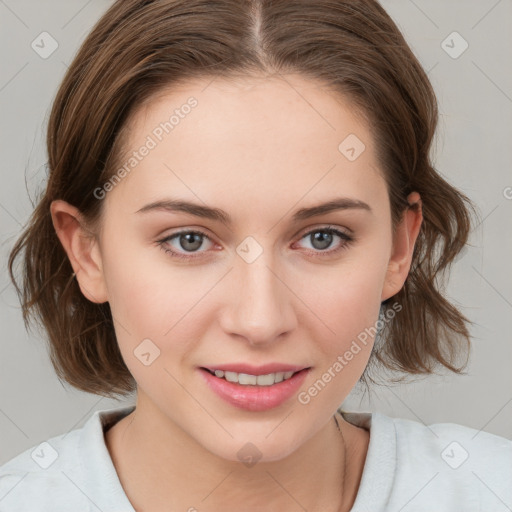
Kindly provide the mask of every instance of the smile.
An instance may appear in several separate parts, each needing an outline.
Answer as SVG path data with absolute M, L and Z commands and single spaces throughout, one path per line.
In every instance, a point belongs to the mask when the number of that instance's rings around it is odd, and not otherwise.
M 291 378 L 296 372 L 291 371 L 271 373 L 263 375 L 254 375 L 229 371 L 215 370 L 214 371 L 207 369 L 212 374 L 219 378 L 223 378 L 229 382 L 236 383 L 241 385 L 264 386 L 270 386 Z
M 275 364 L 257 368 L 246 365 L 242 369 L 238 364 L 236 369 L 245 371 L 236 372 L 231 368 L 210 368 L 202 367 L 198 368 L 208 388 L 221 399 L 232 406 L 250 411 L 265 411 L 280 406 L 292 398 L 298 392 L 311 369 L 297 366 L 293 367 L 289 365 L 279 365 Z M 285 371 L 271 371 L 280 369 Z

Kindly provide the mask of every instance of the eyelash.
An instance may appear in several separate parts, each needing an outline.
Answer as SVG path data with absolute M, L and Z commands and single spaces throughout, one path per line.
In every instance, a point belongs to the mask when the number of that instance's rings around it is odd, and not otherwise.
M 315 233 L 320 232 L 332 234 L 339 236 L 344 242 L 336 249 L 318 250 L 314 251 L 308 250 L 308 253 L 316 257 L 320 257 L 331 256 L 345 249 L 354 241 L 353 237 L 342 231 L 331 226 L 313 229 L 303 234 L 299 240 L 301 240 Z M 198 235 L 211 241 L 211 238 L 206 233 L 196 230 L 182 230 L 157 241 L 157 243 L 164 252 L 172 257 L 186 260 L 190 260 L 201 256 L 195 256 L 192 254 L 201 254 L 201 252 L 191 253 L 188 255 L 175 251 L 166 247 L 165 243 L 184 234 L 193 234 Z

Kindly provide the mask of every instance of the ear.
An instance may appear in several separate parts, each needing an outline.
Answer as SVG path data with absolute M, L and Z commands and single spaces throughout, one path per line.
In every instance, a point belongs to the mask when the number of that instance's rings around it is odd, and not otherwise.
M 381 301 L 388 299 L 400 291 L 404 284 L 410 269 L 415 243 L 419 233 L 423 219 L 422 212 L 421 198 L 417 192 L 412 192 L 407 198 L 409 205 L 397 227 L 394 236 L 392 249 L 381 297 Z
M 77 208 L 62 200 L 54 200 L 50 207 L 52 221 L 58 237 L 68 257 L 83 295 L 93 303 L 102 303 L 107 301 L 107 291 L 103 276 L 101 256 L 97 239 L 86 227 L 82 216 Z

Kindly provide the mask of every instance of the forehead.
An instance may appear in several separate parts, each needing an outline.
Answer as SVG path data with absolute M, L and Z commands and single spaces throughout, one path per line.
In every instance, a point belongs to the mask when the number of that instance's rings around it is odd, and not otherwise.
M 234 79 L 198 79 L 163 90 L 138 109 L 127 125 L 125 151 L 119 163 L 130 171 L 110 196 L 121 194 L 134 202 L 157 200 L 167 192 L 175 196 L 181 194 L 215 204 L 224 199 L 238 197 L 242 203 L 258 206 L 262 196 L 274 204 L 282 203 L 284 191 L 291 202 L 307 194 L 312 200 L 317 195 L 323 197 L 335 187 L 339 193 L 366 195 L 366 200 L 384 185 L 375 158 L 373 141 L 366 123 L 349 101 L 318 82 L 295 75 L 283 75 L 279 77 L 246 77 Z

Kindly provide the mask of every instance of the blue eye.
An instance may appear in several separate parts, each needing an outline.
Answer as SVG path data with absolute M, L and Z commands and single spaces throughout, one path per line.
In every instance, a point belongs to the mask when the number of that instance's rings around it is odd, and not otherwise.
M 162 239 L 157 242 L 164 252 L 168 254 L 172 257 L 187 259 L 195 258 L 208 251 L 208 247 L 204 250 L 200 250 L 206 240 L 212 248 L 213 243 L 209 236 L 200 231 L 192 230 L 184 230 L 168 236 Z M 349 234 L 330 226 L 312 230 L 304 234 L 300 240 L 310 240 L 311 246 L 308 251 L 314 255 L 319 257 L 331 255 L 347 247 L 354 240 Z M 338 238 L 337 248 L 331 249 L 330 248 Z
M 164 251 L 174 257 L 187 258 L 196 257 L 186 255 L 187 252 L 192 254 L 205 251 L 197 251 L 202 246 L 205 239 L 210 241 L 212 243 L 209 237 L 205 233 L 198 231 L 182 231 L 173 234 L 159 241 L 158 242 L 161 247 Z M 176 239 L 178 243 L 178 250 L 168 248 L 169 243 Z M 171 247 L 177 247 L 171 245 Z M 183 252 L 178 252 L 182 250 Z
M 319 256 L 326 254 L 330 255 L 337 252 L 342 249 L 347 247 L 349 243 L 353 241 L 352 237 L 346 233 L 330 226 L 323 228 L 318 228 L 308 232 L 300 240 L 309 240 L 311 245 L 310 249 L 315 253 L 318 253 Z M 342 243 L 338 242 L 338 247 L 333 249 L 329 249 L 333 244 L 337 237 Z

